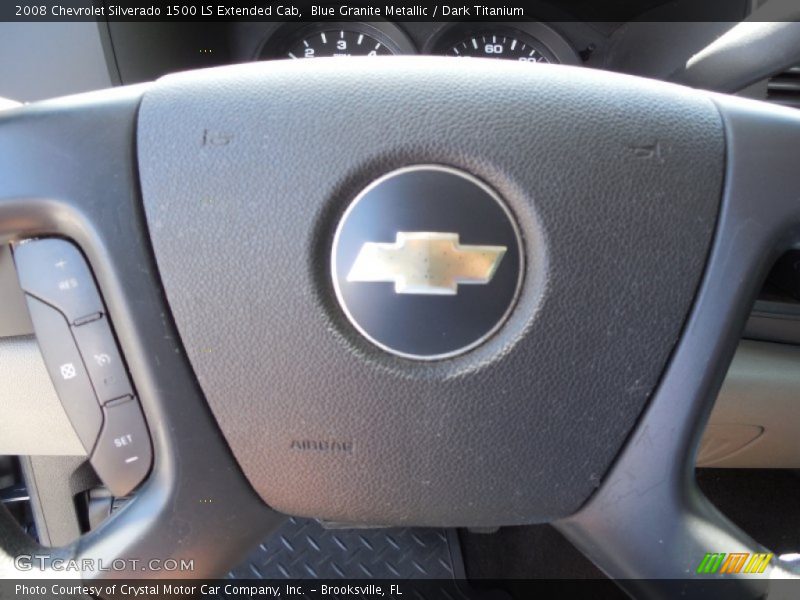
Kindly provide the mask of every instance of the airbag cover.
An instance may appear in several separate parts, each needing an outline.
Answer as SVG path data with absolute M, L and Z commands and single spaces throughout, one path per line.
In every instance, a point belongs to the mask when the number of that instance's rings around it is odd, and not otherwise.
M 722 183 L 724 151 L 722 124 L 715 107 L 702 93 L 670 85 L 587 69 L 496 61 L 419 58 L 278 61 L 166 76 L 145 93 L 139 116 L 138 149 L 144 207 L 161 278 L 184 347 L 219 426 L 253 488 L 271 507 L 291 514 L 358 523 L 409 525 L 504 525 L 546 521 L 574 513 L 596 488 L 652 393 L 681 332 L 701 276 L 713 233 Z M 419 164 L 440 164 L 469 173 L 497 192 L 514 216 L 522 238 L 525 270 L 516 305 L 505 324 L 484 344 L 458 357 L 430 362 L 413 361 L 383 352 L 356 332 L 335 300 L 330 269 L 333 234 L 346 207 L 371 182 L 393 170 Z

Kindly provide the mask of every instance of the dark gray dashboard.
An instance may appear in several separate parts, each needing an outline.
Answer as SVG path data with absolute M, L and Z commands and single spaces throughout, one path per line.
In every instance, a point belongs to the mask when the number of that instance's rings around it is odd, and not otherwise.
M 697 52 L 716 39 L 745 16 L 749 0 L 739 0 L 728 3 L 711 18 L 703 18 L 701 13 L 695 22 L 682 19 L 671 21 L 659 13 L 654 13 L 651 20 L 639 20 L 627 22 L 583 21 L 575 19 L 506 22 L 454 21 L 384 21 L 267 22 L 243 21 L 225 23 L 108 23 L 108 33 L 113 61 L 122 82 L 126 84 L 152 80 L 171 72 L 276 58 L 289 58 L 287 48 L 321 31 L 377 31 L 393 48 L 392 54 L 447 55 L 453 46 L 473 36 L 497 32 L 498 36 L 536 42 L 552 62 L 592 67 L 656 78 L 665 78 Z
M 470 20 L 393 20 L 383 19 L 308 21 L 257 21 L 253 20 L 142 22 L 129 21 L 0 23 L 0 96 L 20 101 L 31 101 L 124 84 L 151 81 L 168 73 L 279 57 L 292 40 L 300 40 L 313 29 L 378 28 L 388 32 L 398 54 L 442 54 L 467 36 L 497 30 L 503 35 L 519 33 L 541 44 L 541 49 L 555 62 L 581 65 L 665 80 L 690 58 L 748 15 L 755 0 L 713 0 L 701 3 L 685 0 L 632 0 L 603 6 L 581 0 L 552 0 L 526 4 L 526 19 L 513 22 Z

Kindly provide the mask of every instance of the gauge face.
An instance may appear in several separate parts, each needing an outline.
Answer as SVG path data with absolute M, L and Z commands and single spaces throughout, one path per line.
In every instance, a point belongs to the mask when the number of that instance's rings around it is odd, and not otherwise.
M 498 34 L 484 34 L 472 35 L 451 46 L 447 51 L 447 55 L 459 57 L 479 57 L 515 60 L 525 62 L 532 62 L 547 63 L 551 62 L 550 58 L 542 52 L 542 50 L 518 36 Z
M 367 56 L 390 55 L 394 52 L 383 43 L 371 35 L 362 32 L 337 29 L 316 32 L 294 43 L 287 49 L 286 54 L 289 58 L 296 59 L 322 57 L 351 56 Z

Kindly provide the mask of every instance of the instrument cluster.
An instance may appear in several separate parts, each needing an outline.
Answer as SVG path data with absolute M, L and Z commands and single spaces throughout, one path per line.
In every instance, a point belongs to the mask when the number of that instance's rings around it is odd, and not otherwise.
M 579 64 L 578 55 L 566 39 L 549 26 L 538 22 L 488 23 L 454 23 L 446 25 L 425 38 L 415 42 L 401 26 L 387 21 L 374 22 L 330 22 L 299 25 L 288 23 L 263 40 L 254 59 L 260 60 L 285 59 L 303 59 L 323 57 L 371 56 L 414 54 L 440 55 L 458 58 L 478 57 L 536 63 Z

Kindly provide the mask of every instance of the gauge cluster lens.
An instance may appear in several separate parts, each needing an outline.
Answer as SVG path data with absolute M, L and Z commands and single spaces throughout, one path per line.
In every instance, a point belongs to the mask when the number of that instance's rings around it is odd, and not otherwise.
M 501 34 L 481 33 L 475 35 L 471 35 L 457 42 L 446 51 L 448 55 L 458 57 L 478 57 L 506 59 L 528 62 L 548 63 L 552 60 L 539 48 L 521 38 L 512 34 Z
M 458 57 L 479 57 L 512 60 L 520 62 L 578 64 L 578 56 L 565 39 L 545 24 L 536 22 L 514 23 L 450 23 L 436 31 L 427 32 L 427 39 L 418 35 L 413 39 L 408 35 L 415 29 L 407 23 L 408 30 L 387 21 L 343 21 L 299 24 L 290 22 L 277 29 L 262 42 L 254 57 L 260 60 L 281 59 L 299 59 L 328 57 L 406 55 L 422 54 Z
M 286 56 L 293 59 L 324 57 L 353 56 L 373 56 L 393 54 L 392 50 L 384 43 L 369 34 L 351 30 L 337 29 L 316 32 L 291 44 L 286 52 Z

